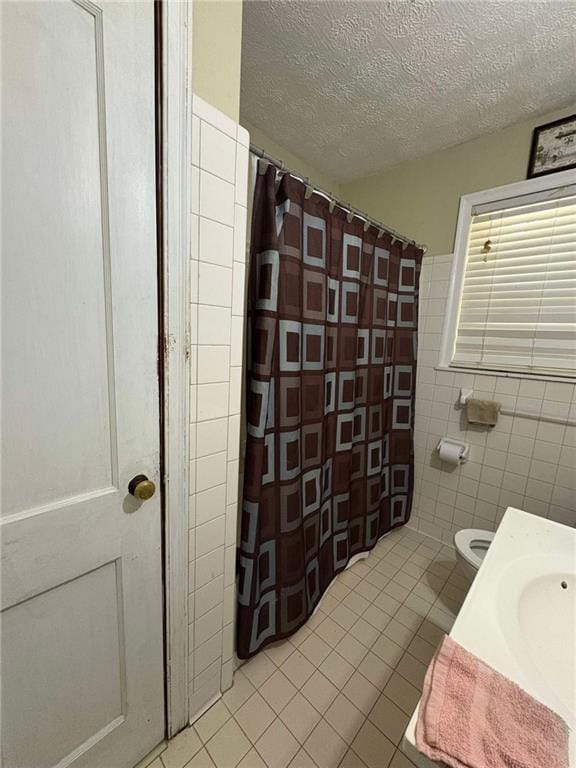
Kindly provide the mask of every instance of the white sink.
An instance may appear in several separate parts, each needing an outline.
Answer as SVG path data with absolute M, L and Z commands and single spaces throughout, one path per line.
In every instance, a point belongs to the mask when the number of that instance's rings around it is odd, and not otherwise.
M 499 618 L 506 643 L 527 675 L 537 677 L 541 686 L 549 689 L 550 698 L 556 700 L 556 710 L 572 713 L 576 707 L 576 674 L 574 670 L 576 651 L 576 578 L 573 571 L 574 563 L 562 562 L 561 556 L 544 556 L 521 558 L 511 563 L 502 573 L 499 595 Z
M 470 589 L 450 634 L 459 643 L 563 717 L 571 729 L 570 766 L 576 768 L 576 530 L 512 508 L 508 508 L 483 563 Z M 403 746 L 412 761 L 423 768 L 435 765 L 417 751 L 415 745 L 415 728 L 418 712 L 417 708 L 406 730 Z

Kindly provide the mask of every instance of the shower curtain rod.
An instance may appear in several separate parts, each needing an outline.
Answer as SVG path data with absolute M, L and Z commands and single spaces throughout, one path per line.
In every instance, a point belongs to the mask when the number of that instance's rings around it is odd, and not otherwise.
M 426 254 L 428 247 L 425 245 L 417 243 L 413 239 L 406 237 L 389 226 L 373 218 L 364 212 L 357 209 L 350 204 L 337 197 L 332 193 L 323 189 L 317 185 L 312 183 L 310 179 L 287 168 L 283 161 L 276 158 L 270 155 L 261 148 L 251 143 L 250 144 L 250 152 L 260 158 L 265 160 L 283 172 L 288 173 L 294 177 L 300 179 L 308 186 L 351 215 L 359 218 L 381 230 L 391 235 L 393 239 L 409 245 L 414 245 L 420 249 Z

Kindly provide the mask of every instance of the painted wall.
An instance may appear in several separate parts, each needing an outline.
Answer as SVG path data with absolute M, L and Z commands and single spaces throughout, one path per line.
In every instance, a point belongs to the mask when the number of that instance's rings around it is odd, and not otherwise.
M 189 580 L 189 701 L 192 720 L 232 684 L 233 665 L 235 597 L 234 593 L 239 466 L 246 256 L 246 233 L 249 136 L 237 123 L 195 95 L 193 100 L 190 310 L 191 343 L 190 366 Z
M 275 142 L 258 128 L 247 121 L 241 118 L 242 125 L 247 128 L 250 134 L 252 143 L 264 150 L 273 157 L 282 161 L 288 169 L 308 178 L 323 189 L 336 195 L 340 195 L 340 186 L 333 178 L 325 174 L 285 148 Z
M 193 65 L 193 92 L 238 123 L 240 107 L 241 51 L 242 39 L 242 0 L 193 0 L 193 47 L 192 51 Z
M 355 206 L 419 242 L 427 244 L 431 255 L 452 253 L 459 199 L 461 195 L 522 180 L 526 177 L 533 127 L 576 112 L 576 103 L 560 111 L 538 116 L 505 129 L 397 166 L 384 173 L 341 185 L 341 195 Z

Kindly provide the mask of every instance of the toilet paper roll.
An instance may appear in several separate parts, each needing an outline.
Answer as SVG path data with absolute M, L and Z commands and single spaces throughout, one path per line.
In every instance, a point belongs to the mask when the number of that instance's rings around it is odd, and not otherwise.
M 458 465 L 460 462 L 461 447 L 453 444 L 441 442 L 439 448 L 439 455 L 442 461 L 454 466 Z

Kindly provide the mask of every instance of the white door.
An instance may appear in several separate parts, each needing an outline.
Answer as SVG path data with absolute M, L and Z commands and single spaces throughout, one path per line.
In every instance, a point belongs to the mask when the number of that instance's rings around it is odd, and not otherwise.
M 142 503 L 128 493 L 129 480 L 140 473 L 159 483 L 159 435 L 154 143 L 154 31 L 152 2 L 55 1 L 2 3 L 2 505 L 1 532 L 2 768 L 129 768 L 164 737 L 160 492 Z

